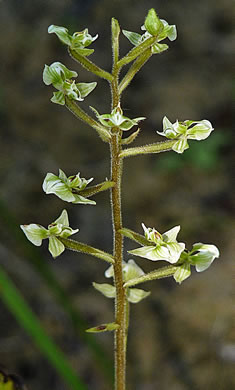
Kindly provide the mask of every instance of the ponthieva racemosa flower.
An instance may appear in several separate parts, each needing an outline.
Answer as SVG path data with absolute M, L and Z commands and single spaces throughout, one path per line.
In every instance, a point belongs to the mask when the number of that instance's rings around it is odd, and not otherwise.
M 212 125 L 208 120 L 194 121 L 190 120 L 186 120 L 183 122 L 176 121 L 175 123 L 171 123 L 166 116 L 163 119 L 163 132 L 157 132 L 158 134 L 166 137 L 170 139 L 174 139 L 177 141 L 172 148 L 175 152 L 179 153 L 183 153 L 189 146 L 187 140 L 189 139 L 196 140 L 200 141 L 206 139 L 214 129 L 213 129 Z
M 67 29 L 64 27 L 54 25 L 50 25 L 48 29 L 48 33 L 51 34 L 51 33 L 55 33 L 62 43 L 66 44 L 68 46 L 73 50 L 79 54 L 83 56 L 88 56 L 94 52 L 94 50 L 92 49 L 87 49 L 86 47 L 88 46 L 94 41 L 98 38 L 98 34 L 93 37 L 88 33 L 88 29 L 87 28 L 80 32 L 76 32 L 72 35 L 69 34 Z
M 132 279 L 136 278 L 145 274 L 143 270 L 136 264 L 134 260 L 129 260 L 127 263 L 123 262 L 123 277 L 124 283 Z M 144 290 L 135 288 L 127 288 L 126 290 L 127 298 L 130 303 L 137 303 L 148 296 L 151 293 Z M 104 295 L 109 298 L 115 298 L 116 294 L 116 289 L 113 285 L 104 283 L 105 284 L 93 283 L 94 288 L 101 292 Z M 114 276 L 114 270 L 112 265 L 106 270 L 105 275 L 108 279 L 109 278 Z
M 185 248 L 185 244 L 181 242 L 179 244 L 176 239 L 180 229 L 180 226 L 177 226 L 162 234 L 153 228 L 146 228 L 144 224 L 142 224 L 146 238 L 152 245 L 148 246 L 144 246 L 128 252 L 134 255 L 146 258 L 153 261 L 162 260 L 168 261 L 169 263 L 174 264 L 179 260 L 181 254 Z
M 94 179 L 92 178 L 87 180 L 84 178 L 80 178 L 80 173 L 72 176 L 67 177 L 65 173 L 59 168 L 59 177 L 51 173 L 48 173 L 45 178 L 43 184 L 43 189 L 46 194 L 55 194 L 61 199 L 65 201 L 77 204 L 88 204 L 95 205 L 97 202 L 90 200 L 79 194 L 79 190 L 80 191 L 84 190 L 89 183 Z
M 83 101 L 86 96 L 95 88 L 97 84 L 96 82 L 88 83 L 76 83 L 71 79 L 78 76 L 77 72 L 69 70 L 66 66 L 59 62 L 54 62 L 49 66 L 45 65 L 43 73 L 43 80 L 46 85 L 52 85 L 59 91 L 53 93 L 53 97 L 51 99 L 52 102 L 57 104 L 64 105 L 65 103 L 65 95 L 72 100 Z
M 133 126 L 138 125 L 138 122 L 143 120 L 147 118 L 143 117 L 139 117 L 134 119 L 131 119 L 123 115 L 123 112 L 119 104 L 118 106 L 113 109 L 111 113 L 112 114 L 104 114 L 100 115 L 97 110 L 92 107 L 90 107 L 94 112 L 96 116 L 102 125 L 109 128 L 117 127 L 122 130 L 125 131 L 130 130 Z
M 42 226 L 38 224 L 20 225 L 21 228 L 30 242 L 37 246 L 41 246 L 43 239 L 49 239 L 49 245 L 48 247 L 49 251 L 54 258 L 60 255 L 65 249 L 65 247 L 61 241 L 57 237 L 67 238 L 72 235 L 78 232 L 80 230 L 78 229 L 73 230 L 69 225 L 69 221 L 67 211 L 63 210 L 61 214 L 57 220 L 49 225 L 47 229 Z
M 145 31 L 143 35 L 125 30 L 123 30 L 123 33 L 127 38 L 134 46 L 138 46 L 147 39 L 153 36 L 156 36 L 156 41 L 151 47 L 152 53 L 155 54 L 160 53 L 168 49 L 168 44 L 160 44 L 159 42 L 167 38 L 171 41 L 174 41 L 177 37 L 176 25 L 170 25 L 163 19 L 159 19 L 154 9 L 151 9 L 147 16 L 144 24 L 141 28 L 141 30 Z

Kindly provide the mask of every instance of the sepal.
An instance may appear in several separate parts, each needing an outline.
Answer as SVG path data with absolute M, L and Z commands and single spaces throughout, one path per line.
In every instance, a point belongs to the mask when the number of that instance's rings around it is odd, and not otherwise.
M 201 272 L 207 269 L 212 263 L 215 259 L 219 257 L 220 254 L 218 249 L 215 245 L 209 244 L 207 244 L 197 243 L 193 245 L 193 249 L 190 253 L 190 263 L 195 266 L 197 272 Z
M 128 289 L 127 290 L 127 298 L 130 303 L 138 303 L 142 300 L 147 297 L 152 293 L 144 290 L 135 288 L 130 288 Z
M 101 284 L 94 282 L 93 283 L 93 287 L 98 291 L 102 293 L 105 297 L 110 298 L 115 298 L 116 293 L 116 289 L 115 287 L 111 285 L 106 283 L 102 284 Z
M 146 18 L 145 21 L 144 25 L 146 29 L 151 35 L 156 36 L 162 32 L 164 28 L 164 26 L 160 19 L 158 17 L 155 10 L 153 9 L 154 8 L 150 9 Z
M 176 282 L 180 284 L 191 275 L 191 273 L 190 264 L 185 263 L 180 266 L 178 266 L 176 271 L 175 272 L 173 276 Z

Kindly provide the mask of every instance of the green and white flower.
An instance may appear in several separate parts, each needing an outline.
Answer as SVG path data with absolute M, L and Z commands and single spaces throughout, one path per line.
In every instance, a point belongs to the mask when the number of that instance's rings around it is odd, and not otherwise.
M 157 132 L 158 134 L 166 137 L 170 139 L 174 139 L 177 141 L 172 148 L 175 152 L 179 153 L 183 153 L 189 146 L 187 140 L 189 139 L 196 140 L 200 141 L 206 139 L 214 129 L 213 129 L 212 125 L 208 120 L 194 121 L 190 120 L 186 120 L 183 122 L 176 121 L 175 123 L 171 123 L 166 116 L 163 119 L 163 132 Z
M 111 113 L 112 114 L 106 114 L 100 115 L 97 110 L 92 107 L 89 107 L 95 112 L 96 116 L 102 125 L 109 128 L 116 127 L 117 127 L 124 131 L 130 130 L 133 126 L 138 125 L 139 121 L 146 119 L 145 117 L 140 117 L 133 119 L 128 118 L 123 115 L 123 112 L 119 104 L 118 106 L 113 109 Z
M 65 249 L 65 247 L 61 241 L 57 237 L 67 238 L 72 235 L 78 232 L 80 230 L 78 229 L 73 230 L 69 225 L 69 221 L 67 211 L 63 210 L 61 214 L 57 220 L 49 225 L 47 229 L 42 226 L 38 224 L 20 225 L 21 228 L 30 242 L 37 246 L 41 246 L 43 239 L 49 239 L 49 248 L 48 246 L 49 251 L 54 258 L 60 255 Z
M 220 254 L 218 248 L 212 244 L 207 244 L 197 243 L 193 245 L 193 249 L 189 252 L 182 252 L 179 262 L 183 264 L 178 267 L 178 268 L 173 276 L 175 280 L 179 283 L 188 278 L 191 274 L 191 266 L 195 266 L 197 272 L 201 272 L 207 269 Z
M 159 42 L 167 38 L 171 41 L 174 41 L 177 37 L 177 31 L 175 25 L 170 25 L 163 19 L 159 19 L 159 18 L 154 9 L 151 9 L 146 17 L 144 25 L 141 28 L 141 30 L 145 31 L 143 35 L 125 30 L 123 30 L 123 33 L 127 38 L 134 46 L 138 46 L 147 39 L 153 36 L 156 36 L 156 42 L 152 46 L 152 53 L 154 54 L 162 52 L 168 49 L 168 44 L 160 44 Z
M 88 46 L 94 41 L 98 38 L 98 34 L 93 37 L 88 33 L 88 29 L 87 28 L 80 32 L 76 32 L 72 35 L 69 34 L 67 29 L 64 27 L 52 25 L 50 25 L 48 29 L 48 33 L 51 34 L 51 33 L 55 33 L 62 43 L 66 44 L 68 46 L 79 54 L 83 56 L 88 56 L 94 52 L 94 50 L 92 49 L 87 49 L 86 47 Z
M 65 201 L 77 204 L 88 204 L 95 205 L 97 202 L 87 199 L 78 193 L 87 187 L 86 186 L 94 179 L 92 178 L 87 180 L 84 178 L 80 178 L 80 173 L 72 176 L 67 177 L 65 173 L 59 168 L 59 176 L 54 175 L 53 173 L 48 173 L 45 178 L 43 184 L 42 188 L 46 194 L 55 194 L 61 199 Z
M 123 262 L 123 277 L 124 283 L 132 279 L 136 278 L 145 274 L 143 270 L 136 264 L 134 260 L 129 260 L 127 263 Z M 141 289 L 133 288 L 127 288 L 126 290 L 127 300 L 131 303 L 137 303 L 151 294 L 151 293 Z M 115 298 L 116 294 L 116 289 L 113 285 L 105 283 L 103 284 L 93 283 L 94 288 L 101 292 L 105 296 L 109 298 Z M 106 270 L 105 275 L 107 278 L 114 277 L 114 270 L 113 265 Z
M 172 264 L 176 264 L 179 259 L 181 254 L 185 248 L 185 243 L 178 243 L 176 239 L 180 229 L 180 226 L 177 226 L 162 234 L 153 228 L 146 228 L 144 224 L 142 224 L 145 234 L 146 239 L 154 245 L 144 246 L 128 252 L 137 256 L 143 257 L 153 261 L 163 260 L 167 261 Z
M 72 100 L 83 101 L 86 96 L 95 88 L 97 84 L 96 82 L 88 83 L 76 83 L 71 79 L 78 76 L 77 72 L 67 69 L 66 66 L 59 62 L 54 62 L 49 66 L 45 65 L 43 73 L 43 80 L 46 85 L 52 85 L 59 91 L 53 93 L 53 97 L 51 99 L 52 102 L 57 104 L 64 105 L 65 103 L 65 95 Z

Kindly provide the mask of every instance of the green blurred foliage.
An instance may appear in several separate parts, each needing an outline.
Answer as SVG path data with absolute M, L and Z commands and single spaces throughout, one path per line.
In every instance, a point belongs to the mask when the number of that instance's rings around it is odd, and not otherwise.
M 234 94 L 233 71 L 233 36 L 234 7 L 230 0 L 169 1 L 95 0 L 28 1 L 2 0 L 0 4 L 0 49 L 2 54 L 0 92 L 1 139 L 0 152 L 1 197 L 10 211 L 20 223 L 37 222 L 45 226 L 58 215 L 65 206 L 61 200 L 43 193 L 41 185 L 47 171 L 57 174 L 59 167 L 70 175 L 80 171 L 83 177 L 95 177 L 94 185 L 109 176 L 108 147 L 98 139 L 94 131 L 76 120 L 65 108 L 54 105 L 49 101 L 53 89 L 42 84 L 43 66 L 59 60 L 70 69 L 78 71 L 80 82 L 98 81 L 98 86 L 81 106 L 86 111 L 91 104 L 102 114 L 110 110 L 110 97 L 107 82 L 97 79 L 73 62 L 56 37 L 46 34 L 50 24 L 67 26 L 71 33 L 88 27 L 92 36 L 99 32 L 99 38 L 92 46 L 96 50 L 90 59 L 109 71 L 111 66 L 110 21 L 112 16 L 118 19 L 122 28 L 138 32 L 149 8 L 155 7 L 160 16 L 178 27 L 178 37 L 166 53 L 154 56 L 139 73 L 123 95 L 122 107 L 125 115 L 132 117 L 146 116 L 135 144 L 139 145 L 163 140 L 155 132 L 161 129 L 161 121 L 165 114 L 171 121 L 189 119 L 209 119 L 216 129 L 206 141 L 190 142 L 190 149 L 181 156 L 171 153 L 127 159 L 124 164 L 123 191 L 124 225 L 141 233 L 141 222 L 164 231 L 177 224 L 182 225 L 181 240 L 191 244 L 199 241 L 216 244 L 221 249 L 221 258 L 203 275 L 194 275 L 180 287 L 168 279 L 145 287 L 152 290 L 152 297 L 137 306 L 133 305 L 128 354 L 128 388 L 133 390 L 172 389 L 176 390 L 191 389 L 226 390 L 234 387 L 235 338 L 232 295 L 233 281 L 231 276 L 234 258 L 234 241 L 232 237 L 234 226 L 234 198 L 232 184 L 234 165 L 234 148 L 232 98 Z M 72 328 L 72 320 L 55 301 L 48 287 L 35 270 L 25 260 L 26 254 L 0 216 L 0 261 L 59 345 L 68 356 L 74 368 L 91 389 L 110 390 L 110 386 L 86 343 Z M 54 262 L 44 246 L 38 250 L 62 286 L 70 295 L 73 306 L 78 308 L 89 326 L 113 321 L 112 303 L 93 291 L 92 281 L 104 282 L 105 265 L 98 260 L 68 252 Z M 6 366 L 23 377 L 28 387 L 37 390 L 44 388 L 65 389 L 59 378 L 4 306 L 0 308 L 0 361 Z M 108 193 L 103 193 L 96 196 L 97 207 L 66 205 L 72 226 L 80 228 L 78 240 L 108 251 L 112 248 L 111 226 Z M 112 355 L 112 335 L 97 335 L 110 359 Z M 121 56 L 132 47 L 123 35 L 121 39 Z M 152 270 L 155 264 L 139 259 L 139 264 L 146 271 Z M 126 249 L 133 249 L 135 245 L 125 240 Z

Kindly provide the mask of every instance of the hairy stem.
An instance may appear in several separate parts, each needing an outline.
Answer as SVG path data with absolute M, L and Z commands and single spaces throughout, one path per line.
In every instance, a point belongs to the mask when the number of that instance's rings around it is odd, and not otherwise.
M 167 140 L 169 141 L 160 142 L 148 145 L 146 145 L 138 147 L 134 147 L 123 150 L 120 154 L 121 159 L 122 158 L 126 157 L 135 156 L 143 154 L 151 154 L 163 152 L 171 150 L 176 140 Z
M 112 221 L 113 219 L 113 246 L 114 268 L 114 280 L 116 289 L 115 310 L 115 322 L 121 326 L 116 330 L 115 335 L 115 390 L 125 390 L 126 353 L 126 298 L 125 289 L 123 286 L 122 263 L 123 259 L 123 239 L 121 234 L 119 231 L 122 227 L 121 202 L 121 185 L 122 161 L 119 157 L 120 149 L 119 134 L 113 135 L 110 145 L 111 147 L 111 180 L 116 182 L 116 186 L 112 188 L 111 193 Z
M 125 390 L 126 374 L 126 299 L 126 291 L 123 285 L 124 285 L 122 269 L 123 255 L 123 239 L 122 235 L 119 231 L 122 227 L 121 197 L 122 160 L 120 157 L 121 149 L 120 136 L 121 131 L 117 128 L 112 128 L 113 132 L 110 143 L 111 165 L 111 181 L 113 181 L 117 184 L 111 189 L 111 204 L 113 228 L 113 241 L 114 273 L 114 283 L 116 288 L 115 307 L 115 322 L 120 326 L 115 332 L 114 348 L 115 370 L 115 390 Z M 118 57 L 118 40 L 119 30 L 116 23 L 112 22 L 112 38 L 113 60 L 113 79 L 110 84 L 112 97 L 112 109 L 119 105 L 120 99 L 118 88 L 118 84 L 119 68 L 117 67 Z

